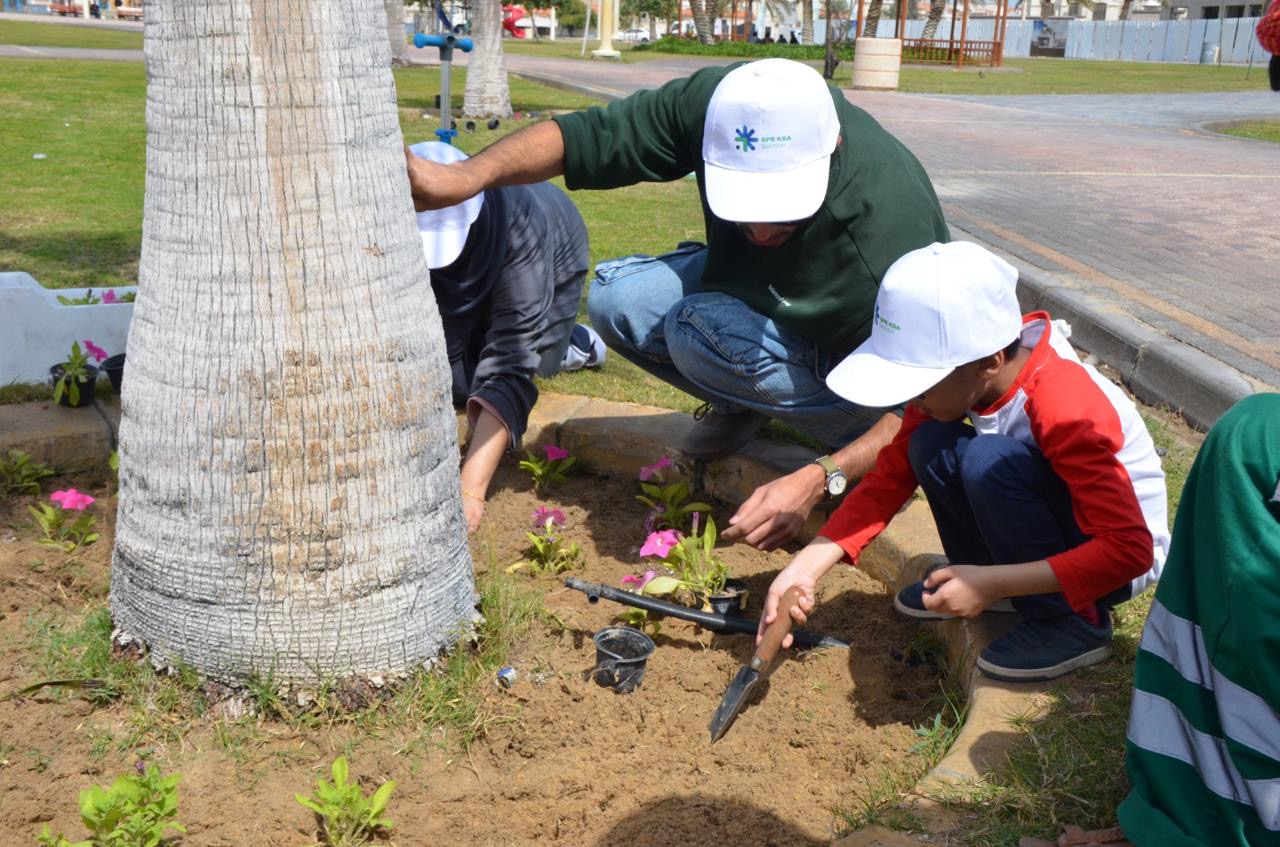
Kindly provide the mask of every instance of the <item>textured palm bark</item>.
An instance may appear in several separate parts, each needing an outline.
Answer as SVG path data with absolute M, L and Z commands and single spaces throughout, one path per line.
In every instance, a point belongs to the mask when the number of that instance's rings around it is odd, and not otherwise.
M 472 117 L 507 117 L 512 114 L 507 73 L 502 45 L 502 19 L 501 0 L 474 0 L 471 6 L 471 36 L 475 48 L 468 58 L 463 114 Z
M 387 23 L 388 42 L 390 47 L 392 65 L 397 67 L 408 66 L 408 44 L 406 31 L 404 25 L 405 13 L 403 0 L 384 0 L 383 4 Z
M 883 0 L 870 0 L 867 5 L 866 17 L 861 37 L 876 37 L 879 22 L 882 12 Z
M 714 44 L 713 28 L 711 14 L 708 4 L 711 0 L 689 0 L 697 37 L 701 44 Z
M 812 4 L 812 0 L 800 0 L 801 32 L 800 39 L 801 43 L 808 45 L 814 43 L 814 17 Z
M 931 0 L 930 7 L 924 29 L 922 35 L 922 39 L 931 39 L 935 37 L 941 18 L 945 10 L 946 4 L 946 0 Z
M 119 511 L 110 600 L 119 636 L 145 642 L 158 666 L 182 662 L 211 678 L 234 683 L 256 673 L 287 683 L 406 670 L 433 658 L 474 616 L 474 589 L 458 489 L 456 432 L 443 341 L 407 186 L 381 0 L 229 0 L 217 3 L 149 2 L 145 31 L 148 142 L 140 289 L 128 344 L 129 375 L 122 404 Z

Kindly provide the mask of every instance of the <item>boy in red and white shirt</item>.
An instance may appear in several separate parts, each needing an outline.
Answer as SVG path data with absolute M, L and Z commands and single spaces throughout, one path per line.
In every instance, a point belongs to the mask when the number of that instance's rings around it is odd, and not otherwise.
M 776 617 L 779 598 L 791 586 L 801 587 L 801 600 L 792 617 L 801 624 L 813 607 L 815 582 L 838 561 L 854 562 L 920 485 L 925 490 L 949 563 L 899 592 L 894 604 L 902 614 L 926 621 L 975 616 L 995 604 L 1018 612 L 1020 621 L 981 653 L 977 666 L 989 676 L 1014 682 L 1049 679 L 1107 658 L 1112 636 L 1110 609 L 1156 582 L 1168 548 L 1165 479 L 1153 442 L 1135 406 L 1117 387 L 1080 360 L 1043 311 L 1021 316 L 1015 293 L 1017 271 L 978 245 L 955 241 L 907 253 L 889 269 L 879 292 L 871 337 L 827 376 L 830 389 L 859 405 L 882 408 L 908 402 L 900 433 L 879 454 L 875 467 L 847 497 L 812 542 L 776 578 L 767 596 L 760 631 Z

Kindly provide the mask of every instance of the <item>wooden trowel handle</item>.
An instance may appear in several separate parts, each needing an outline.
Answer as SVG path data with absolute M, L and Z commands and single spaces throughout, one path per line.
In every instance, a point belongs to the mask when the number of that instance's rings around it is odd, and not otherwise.
M 792 607 L 797 604 L 801 595 L 800 587 L 792 587 L 784 594 L 779 603 L 777 615 L 773 623 L 767 627 L 760 644 L 755 653 L 755 660 L 752 665 L 766 665 L 773 660 L 781 646 L 782 642 L 791 629 L 793 624 L 791 613 Z

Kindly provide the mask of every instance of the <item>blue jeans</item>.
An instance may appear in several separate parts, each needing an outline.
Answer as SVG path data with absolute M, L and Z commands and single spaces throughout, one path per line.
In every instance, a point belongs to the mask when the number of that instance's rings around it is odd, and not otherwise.
M 837 363 L 812 342 L 772 321 L 729 294 L 701 290 L 701 279 L 707 252 L 702 244 L 684 243 L 674 252 L 657 257 L 631 256 L 599 263 L 589 290 L 587 308 L 591 324 L 610 348 L 649 373 L 694 396 L 714 404 L 717 411 L 732 412 L 751 409 L 777 419 L 831 447 L 841 447 L 860 436 L 883 415 L 883 410 L 871 410 L 845 401 L 826 387 L 824 377 Z
M 948 561 L 958 564 L 1013 564 L 1037 561 L 1075 547 L 1088 540 L 1074 518 L 1069 489 L 1037 448 L 1004 435 L 979 435 L 964 421 L 946 423 L 932 420 L 923 423 L 912 433 L 908 449 L 911 466 L 927 497 Z M 1074 613 L 1061 592 L 1010 598 L 1015 610 L 1025 618 L 1048 618 Z M 1111 607 L 1130 598 L 1130 587 L 1124 586 L 1097 601 L 1099 613 L 1104 615 Z

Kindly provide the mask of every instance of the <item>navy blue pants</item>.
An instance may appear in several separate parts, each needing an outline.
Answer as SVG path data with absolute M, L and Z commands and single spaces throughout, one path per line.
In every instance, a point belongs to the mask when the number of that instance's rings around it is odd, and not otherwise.
M 979 435 L 964 421 L 946 423 L 932 420 L 923 423 L 910 435 L 909 461 L 930 505 L 948 560 L 956 564 L 1016 564 L 1041 560 L 1073 548 L 1088 540 L 1074 518 L 1069 490 L 1037 448 L 1004 435 Z M 1015 610 L 1025 618 L 1049 618 L 1074 613 L 1061 592 L 1010 598 Z M 1105 617 L 1111 607 L 1130 598 L 1130 587 L 1124 586 L 1098 601 L 1098 612 Z

